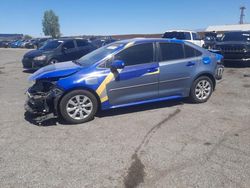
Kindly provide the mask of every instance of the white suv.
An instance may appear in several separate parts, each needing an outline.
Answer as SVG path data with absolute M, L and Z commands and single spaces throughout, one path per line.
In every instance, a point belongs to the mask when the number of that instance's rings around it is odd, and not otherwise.
M 163 35 L 163 38 L 175 39 L 184 40 L 195 44 L 201 47 L 205 46 L 204 45 L 204 40 L 201 40 L 201 39 L 197 32 L 184 30 L 168 30 L 170 31 L 166 31 Z

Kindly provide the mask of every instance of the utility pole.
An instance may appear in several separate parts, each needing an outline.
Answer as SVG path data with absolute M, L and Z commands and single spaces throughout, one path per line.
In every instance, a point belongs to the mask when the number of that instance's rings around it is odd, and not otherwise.
M 240 19 L 239 24 L 243 24 L 244 23 L 244 19 L 245 15 L 244 12 L 246 8 L 245 6 L 241 6 L 240 9 L 241 14 L 240 15 Z

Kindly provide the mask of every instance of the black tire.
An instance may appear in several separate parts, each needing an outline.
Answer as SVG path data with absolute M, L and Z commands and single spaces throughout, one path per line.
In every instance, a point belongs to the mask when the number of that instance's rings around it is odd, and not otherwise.
M 97 111 L 98 107 L 98 102 L 95 96 L 90 92 L 86 90 L 75 90 L 66 94 L 61 100 L 59 104 L 59 108 L 60 114 L 63 119 L 69 123 L 74 124 L 84 123 L 93 119 Z M 69 113 L 68 111 L 67 113 L 67 108 L 69 104 L 69 101 L 73 98 L 77 96 L 86 96 L 87 100 L 90 100 L 92 104 L 92 108 L 90 114 L 86 117 L 82 119 L 76 119 L 70 116 Z M 80 112 L 77 113 L 79 113 L 79 117 L 80 116 Z M 82 114 L 83 112 L 83 111 L 81 112 Z M 79 109 L 77 110 L 79 111 Z M 85 109 L 86 111 L 86 108 Z
M 59 62 L 57 59 L 53 58 L 48 61 L 49 66 L 50 64 L 54 64 Z
M 212 80 L 209 77 L 205 76 L 201 76 L 197 78 L 193 83 L 190 90 L 190 94 L 189 98 L 192 103 L 203 103 L 207 101 L 210 97 L 213 91 L 213 87 L 214 88 Z M 205 83 L 209 83 L 210 87 L 209 85 L 210 88 L 209 93 L 207 88 L 206 91 L 204 91 L 204 89 L 201 90 L 203 91 L 199 91 L 201 92 L 207 92 L 204 94 L 204 98 L 203 99 L 203 94 L 201 94 L 201 97 L 196 96 L 199 95 L 199 92 L 198 93 L 200 85 L 198 87 L 198 84 L 202 83 L 202 81 L 205 81 Z M 196 93 L 196 89 L 198 90 Z

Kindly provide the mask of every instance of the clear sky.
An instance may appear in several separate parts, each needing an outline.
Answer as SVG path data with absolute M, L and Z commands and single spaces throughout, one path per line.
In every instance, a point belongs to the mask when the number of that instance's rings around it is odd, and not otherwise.
M 105 35 L 117 34 L 152 33 L 161 33 L 168 29 L 200 29 L 205 28 L 210 25 L 231 24 L 238 23 L 240 13 L 239 8 L 241 4 L 247 7 L 245 14 L 245 21 L 250 23 L 250 0 L 0 0 L 0 33 L 18 33 L 29 34 L 33 36 L 42 36 L 42 18 L 45 10 L 52 9 L 59 17 L 62 35 L 96 34 Z

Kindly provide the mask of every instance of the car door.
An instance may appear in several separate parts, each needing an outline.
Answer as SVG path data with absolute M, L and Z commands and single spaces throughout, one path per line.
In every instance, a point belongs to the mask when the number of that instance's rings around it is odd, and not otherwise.
M 90 52 L 90 46 L 88 42 L 89 41 L 78 39 L 76 39 L 77 51 L 77 59 L 78 59 Z
M 78 56 L 77 55 L 77 49 L 75 45 L 74 40 L 68 40 L 64 42 L 62 46 L 62 51 L 60 61 L 67 61 L 76 60 Z
M 117 75 L 114 80 L 110 82 L 107 87 L 107 94 L 109 98 L 110 105 L 119 105 L 132 103 L 137 102 L 144 102 L 142 101 L 153 99 L 158 97 L 158 82 L 159 66 L 155 59 L 154 47 L 154 43 L 144 43 L 142 44 L 138 44 L 125 49 L 115 55 L 114 60 L 121 60 L 125 62 L 125 66 Z
M 196 69 L 199 63 L 201 58 L 196 56 L 195 49 L 182 43 L 173 43 L 163 42 L 158 44 L 160 55 L 160 60 L 159 65 L 160 69 L 159 80 L 159 97 L 178 96 L 186 96 L 189 92 L 190 85 L 192 80 L 192 76 Z M 193 54 L 189 53 L 193 52 Z M 186 51 L 186 56 L 185 54 Z

